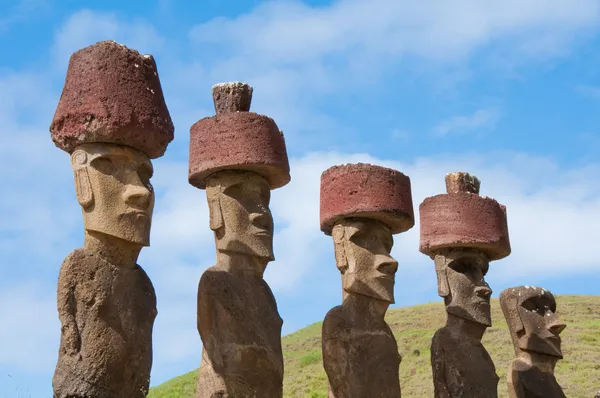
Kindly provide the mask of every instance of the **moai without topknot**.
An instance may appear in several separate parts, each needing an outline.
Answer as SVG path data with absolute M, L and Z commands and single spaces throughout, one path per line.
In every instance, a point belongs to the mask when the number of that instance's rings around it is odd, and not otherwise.
M 342 276 L 343 300 L 342 304 L 330 310 L 325 317 L 322 329 L 323 364 L 329 380 L 329 398 L 359 398 L 379 397 L 394 398 L 400 397 L 399 370 L 401 359 L 395 338 L 384 317 L 389 305 L 394 303 L 394 277 L 399 263 L 390 255 L 393 243 L 392 235 L 404 232 L 414 226 L 414 217 L 410 179 L 399 171 L 367 164 L 350 164 L 329 168 L 321 175 L 320 219 L 322 232 L 333 237 L 336 263 Z
M 566 398 L 554 375 L 554 371 L 557 361 L 563 358 L 560 334 L 567 326 L 556 316 L 556 300 L 550 291 L 538 287 L 528 286 L 521 286 L 504 290 L 500 295 L 500 304 L 508 325 L 516 356 L 509 367 L 507 375 L 509 398 L 527 398 L 531 397 L 556 398 Z
M 126 398 L 145 397 L 148 391 L 152 358 L 152 329 L 157 314 L 155 293 L 151 281 L 136 261 L 143 246 L 148 246 L 154 202 L 154 193 L 150 181 L 153 171 L 151 159 L 162 156 L 173 137 L 174 128 L 163 96 L 154 58 L 110 41 L 103 41 L 77 51 L 71 56 L 61 97 L 50 128 L 53 141 L 58 147 L 71 154 L 77 199 L 82 208 L 85 232 L 84 246 L 71 253 L 61 265 L 58 283 L 58 312 L 62 327 L 58 361 L 53 378 L 54 398 Z
M 213 86 L 213 98 L 217 115 L 202 119 L 192 126 L 190 132 L 189 183 L 206 191 L 210 216 L 210 228 L 214 231 L 217 253 L 216 264 L 203 272 L 198 289 L 197 327 L 203 344 L 202 360 L 196 390 L 196 397 L 281 397 L 283 386 L 283 360 L 281 344 L 282 323 L 272 291 L 263 278 L 267 264 L 274 260 L 273 245 L 273 220 L 269 207 L 271 189 L 282 187 L 290 181 L 289 167 L 284 138 L 274 121 L 269 117 L 249 112 L 252 90 L 249 85 L 241 83 L 226 83 Z
M 438 330 L 432 339 L 431 360 L 436 398 L 478 398 L 497 397 L 498 376 L 491 358 L 481 342 L 485 329 L 491 325 L 490 296 L 492 292 L 484 278 L 488 270 L 489 262 L 503 258 L 510 254 L 510 247 L 505 207 L 492 198 L 479 196 L 479 179 L 466 173 L 459 172 L 446 175 L 447 193 L 426 198 L 420 206 L 420 251 L 434 259 L 438 282 L 438 294 L 444 298 L 447 314 L 446 326 Z

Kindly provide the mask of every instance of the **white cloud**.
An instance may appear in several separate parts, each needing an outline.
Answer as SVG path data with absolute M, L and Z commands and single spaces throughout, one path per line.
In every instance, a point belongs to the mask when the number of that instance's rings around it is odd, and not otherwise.
M 250 54 L 261 61 L 274 60 L 285 63 L 301 60 L 314 60 L 329 54 L 343 53 L 398 56 L 407 54 L 436 59 L 451 59 L 466 55 L 497 39 L 528 40 L 532 43 L 547 40 L 547 34 L 553 34 L 553 38 L 567 37 L 581 29 L 597 25 L 600 7 L 595 0 L 562 1 L 532 0 L 525 2 L 514 0 L 494 3 L 471 0 L 458 0 L 450 3 L 442 0 L 429 0 L 416 3 L 407 1 L 385 0 L 362 1 L 358 0 L 341 0 L 324 7 L 311 7 L 297 1 L 273 2 L 263 3 L 251 12 L 232 19 L 217 18 L 197 26 L 190 34 L 195 42 L 227 45 L 231 52 Z M 542 51 L 547 45 L 535 47 L 535 51 Z
M 600 99 L 600 87 L 596 86 L 584 85 L 580 85 L 576 87 L 576 91 L 582 95 L 583 95 L 589 98 L 596 100 Z
M 40 281 L 29 280 L 7 287 L 3 287 L 0 291 L 0 317 L 3 321 L 0 327 L 0 339 L 3 343 L 0 352 L 0 365 L 10 365 L 15 371 L 22 370 L 30 372 L 46 372 L 56 365 L 58 350 L 58 338 L 60 331 L 60 325 L 58 320 L 56 302 L 53 296 L 54 289 L 49 289 L 48 284 Z
M 453 116 L 438 123 L 434 128 L 434 134 L 438 136 L 443 136 L 454 133 L 461 134 L 467 133 L 484 129 L 493 129 L 500 117 L 500 112 L 494 108 L 487 108 L 485 109 L 478 109 L 473 114 Z

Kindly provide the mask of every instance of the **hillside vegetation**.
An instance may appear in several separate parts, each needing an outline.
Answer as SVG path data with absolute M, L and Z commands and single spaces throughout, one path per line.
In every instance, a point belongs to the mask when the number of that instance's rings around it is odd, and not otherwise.
M 557 296 L 558 315 L 568 325 L 562 334 L 564 359 L 558 363 L 555 373 L 568 398 L 591 398 L 600 387 L 600 296 Z M 436 330 L 445 323 L 445 308 L 441 302 L 389 310 L 386 319 L 394 332 L 402 358 L 400 375 L 403 398 L 433 397 L 433 388 L 430 364 L 430 341 Z M 321 321 L 282 338 L 285 364 L 284 397 L 325 398 L 327 394 L 327 380 L 322 364 L 320 336 Z M 507 397 L 505 375 L 514 354 L 507 327 L 497 299 L 492 299 L 493 326 L 486 331 L 483 342 L 495 363 L 500 380 L 498 389 L 499 397 Z M 149 398 L 193 398 L 197 369 L 151 389 Z

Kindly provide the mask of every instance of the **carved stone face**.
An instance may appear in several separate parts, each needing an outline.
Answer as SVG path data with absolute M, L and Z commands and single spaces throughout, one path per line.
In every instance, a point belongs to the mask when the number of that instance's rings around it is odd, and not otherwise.
M 273 219 L 269 208 L 270 196 L 270 188 L 266 179 L 256 173 L 248 172 L 222 171 L 214 174 L 207 180 L 207 195 L 209 204 L 211 228 L 215 233 L 217 244 L 217 250 L 242 253 L 263 258 L 269 261 L 274 260 L 273 247 Z
M 516 297 L 516 310 L 522 326 L 521 330 L 515 331 L 517 334 L 519 348 L 526 351 L 531 351 L 556 357 L 562 358 L 561 343 L 560 333 L 565 329 L 566 325 L 560 321 L 556 313 L 556 303 L 554 297 L 549 291 L 540 288 L 527 286 L 518 288 L 521 295 Z
M 154 192 L 150 180 L 154 170 L 148 156 L 133 148 L 112 144 L 92 143 L 78 146 L 71 156 L 72 165 L 75 175 L 76 194 L 83 211 L 85 229 L 116 237 L 132 243 L 148 247 L 154 202 Z
M 341 272 L 343 289 L 347 292 L 360 294 L 391 303 L 394 303 L 394 277 L 397 270 L 398 264 L 390 254 L 393 244 L 393 239 L 390 229 L 379 221 L 367 219 L 342 219 L 336 223 L 332 231 L 337 265 Z
M 450 250 L 435 257 L 436 270 L 438 278 L 438 288 L 440 296 L 445 298 L 447 312 L 455 315 L 491 327 L 490 298 L 492 292 L 484 278 L 488 270 L 489 263 L 485 254 L 477 250 L 464 250 Z

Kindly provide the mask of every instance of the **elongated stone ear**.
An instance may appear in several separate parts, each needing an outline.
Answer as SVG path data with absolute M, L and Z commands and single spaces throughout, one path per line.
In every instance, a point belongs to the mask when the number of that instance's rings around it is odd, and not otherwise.
M 224 223 L 222 213 L 219 194 L 218 194 L 208 199 L 210 226 L 210 230 L 216 231 L 223 227 Z
M 74 172 L 74 179 L 77 199 L 80 205 L 84 208 L 89 207 L 93 202 L 93 191 L 91 185 L 87 168 L 88 166 L 87 155 L 85 151 L 81 150 L 77 150 L 72 154 L 71 161 Z
M 449 297 L 450 293 L 449 285 L 447 277 L 447 266 L 445 256 L 437 255 L 434 260 L 438 284 L 438 295 L 444 298 Z
M 216 231 L 220 229 L 224 226 L 224 222 L 223 218 L 221 205 L 220 201 L 223 190 L 223 188 L 220 184 L 216 179 L 211 178 L 207 180 L 206 192 L 209 210 L 209 226 L 212 231 Z
M 336 224 L 332 231 L 332 236 L 334 243 L 334 250 L 336 261 L 336 265 L 339 270 L 343 274 L 348 267 L 348 259 L 347 254 L 345 248 L 345 226 L 340 224 Z

